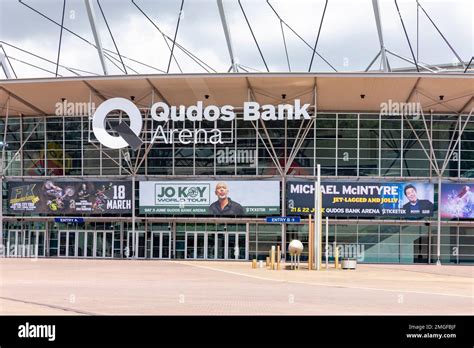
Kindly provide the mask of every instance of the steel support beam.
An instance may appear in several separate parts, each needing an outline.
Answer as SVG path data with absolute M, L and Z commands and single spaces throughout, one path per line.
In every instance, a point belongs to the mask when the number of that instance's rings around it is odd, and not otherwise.
M 3 248 L 3 221 L 4 223 L 3 216 L 3 183 L 5 171 L 4 170 L 5 156 L 5 152 L 7 133 L 8 122 L 10 97 L 8 97 L 6 105 L 6 115 L 4 123 L 4 133 L 3 138 L 2 153 L 0 165 L 0 257 L 6 254 L 5 246 Z
M 101 42 L 100 36 L 97 30 L 96 22 L 96 18 L 92 2 L 92 0 L 84 0 L 89 20 L 93 34 L 97 49 L 101 64 L 103 69 L 104 75 L 108 75 L 108 71 L 106 66 L 104 54 Z
M 456 57 L 462 65 L 464 69 L 466 66 L 466 64 L 465 63 L 454 49 L 446 38 L 442 33 L 428 14 L 425 10 L 421 5 L 418 0 L 417 1 L 417 7 L 421 8 L 424 13 L 429 20 L 435 28 L 445 42 Z M 376 0 L 372 0 L 374 1 Z
M 450 159 L 460 140 L 465 129 L 469 122 L 471 117 L 474 110 L 474 109 L 471 109 L 471 111 L 467 117 L 464 124 L 458 133 L 457 139 L 452 147 L 448 148 L 448 152 L 445 158 L 442 169 L 441 170 L 441 175 L 443 174 L 448 164 Z M 461 125 L 462 124 L 461 115 L 459 117 L 459 125 Z
M 375 62 L 380 55 L 381 53 L 381 52 L 380 50 L 377 54 L 365 70 L 365 72 L 369 71 L 369 70 Z
M 280 177 L 284 175 L 283 169 L 280 164 L 274 147 L 264 122 L 260 118 L 260 122 L 255 122 L 251 121 L 252 125 L 256 131 L 272 160 L 274 164 L 280 175 Z M 249 94 L 252 100 L 256 101 L 255 94 L 248 78 L 246 78 L 247 86 L 248 86 Z M 258 128 L 258 124 L 260 124 L 265 133 L 267 139 L 269 143 L 270 149 L 268 147 L 260 133 Z
M 231 68 L 234 73 L 238 72 L 238 69 L 235 57 L 232 43 L 231 34 L 227 21 L 225 11 L 222 0 L 217 0 L 218 10 L 219 8 L 219 13 L 223 28 L 224 33 L 226 40 L 228 50 L 231 61 Z
M 424 152 L 426 156 L 430 162 L 430 164 L 436 172 L 439 177 L 441 175 L 438 168 L 437 167 L 434 162 L 436 162 L 428 153 L 426 149 L 418 135 L 415 129 L 410 121 L 408 117 L 409 116 L 404 113 L 403 112 L 403 116 L 407 122 L 416 138 L 420 146 Z M 426 127 L 425 130 L 426 131 L 427 131 Z M 431 149 L 431 145 L 430 143 L 430 147 Z
M 6 56 L 2 53 L 0 53 L 0 66 L 2 69 L 7 79 L 11 79 L 13 78 L 9 67 L 7 63 L 7 61 Z
M 383 34 L 381 19 L 379 7 L 378 0 L 372 0 L 372 2 L 377 29 L 379 40 L 381 50 L 380 50 L 383 67 L 384 72 L 389 72 L 390 70 L 387 59 L 385 45 L 384 47 Z

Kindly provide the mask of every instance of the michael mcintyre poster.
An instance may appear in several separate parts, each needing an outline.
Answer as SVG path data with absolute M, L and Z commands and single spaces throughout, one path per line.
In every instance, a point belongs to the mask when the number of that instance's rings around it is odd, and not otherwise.
M 131 182 L 123 181 L 61 181 L 46 180 L 42 181 L 24 181 L 18 182 L 12 181 L 8 182 L 8 213 L 71 214 L 104 214 L 131 213 L 131 205 L 132 189 Z
M 433 216 L 434 184 L 417 182 L 385 183 L 341 182 L 321 182 L 323 215 L 327 216 L 348 217 L 369 217 L 380 216 L 403 217 L 426 217 Z M 314 182 L 302 181 L 289 181 L 287 187 L 287 214 L 305 215 L 314 213 Z
M 457 218 L 460 219 L 474 219 L 474 183 L 443 183 L 441 187 L 441 217 L 449 219 Z

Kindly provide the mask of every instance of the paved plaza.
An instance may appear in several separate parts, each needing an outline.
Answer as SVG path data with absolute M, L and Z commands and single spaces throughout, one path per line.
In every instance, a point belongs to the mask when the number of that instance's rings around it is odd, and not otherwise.
M 250 262 L 234 262 L 142 260 L 28 259 L 0 258 L 0 315 L 105 315 L 134 314 L 157 315 L 374 315 L 474 314 L 474 266 L 396 265 L 358 265 L 357 270 L 335 270 L 332 265 L 329 270 L 309 271 L 305 269 L 272 271 L 264 268 L 252 269 Z

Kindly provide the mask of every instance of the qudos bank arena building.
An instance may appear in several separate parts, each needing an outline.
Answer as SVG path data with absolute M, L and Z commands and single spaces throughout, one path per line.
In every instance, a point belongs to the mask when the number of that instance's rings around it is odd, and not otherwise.
M 308 249 L 308 217 L 315 212 L 315 184 L 319 164 L 324 230 L 327 220 L 329 259 L 333 258 L 334 247 L 340 248 L 341 257 L 354 257 L 365 263 L 417 263 L 468 264 L 474 262 L 474 123 L 472 118 L 474 90 L 472 75 L 461 71 L 428 72 L 415 70 L 391 71 L 386 66 L 384 71 L 344 73 L 250 73 L 236 70 L 232 73 L 121 75 L 87 76 L 0 80 L 1 199 L 0 242 L 3 257 L 181 259 L 238 260 L 265 259 L 271 247 L 279 245 L 285 258 L 290 240 L 298 239 L 304 244 L 303 260 Z

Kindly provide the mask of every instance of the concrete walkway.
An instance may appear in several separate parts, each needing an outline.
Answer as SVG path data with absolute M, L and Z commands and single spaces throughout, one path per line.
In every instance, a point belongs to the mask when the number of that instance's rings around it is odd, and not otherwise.
M 108 314 L 189 315 L 290 315 L 295 314 L 300 315 L 435 314 L 474 314 L 474 266 L 389 265 L 359 265 L 357 270 L 293 271 L 288 270 L 272 271 L 265 269 L 252 269 L 250 262 L 174 261 L 89 260 L 81 259 L 10 259 L 0 259 L 0 314 L 79 315 Z

